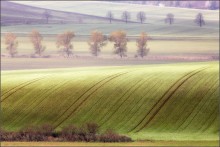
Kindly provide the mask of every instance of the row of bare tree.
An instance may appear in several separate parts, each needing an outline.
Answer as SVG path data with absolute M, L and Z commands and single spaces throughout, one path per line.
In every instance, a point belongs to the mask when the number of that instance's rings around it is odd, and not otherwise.
M 195 20 L 194 21 L 195 23 L 201 27 L 204 25 L 205 25 L 205 23 L 204 18 L 202 13 L 198 13 L 196 16 Z M 146 19 L 146 15 L 145 12 L 141 11 L 137 13 L 137 22 L 138 20 L 141 24 L 145 22 L 147 18 Z M 165 19 L 165 23 L 171 24 L 170 25 L 174 23 L 174 14 L 170 13 L 168 13 L 165 18 L 164 21 Z M 124 11 L 122 14 L 122 20 L 126 22 L 124 23 L 128 23 L 131 17 L 130 18 L 130 13 L 128 11 Z M 112 12 L 110 11 L 108 11 L 106 17 L 107 15 L 108 20 L 109 18 L 109 23 L 112 23 L 112 21 L 114 18 L 114 16 Z
M 204 18 L 202 13 L 198 13 L 195 18 L 194 22 L 201 27 L 206 24 L 205 23 Z M 146 15 L 145 12 L 141 11 L 137 13 L 137 22 L 138 20 L 141 24 L 145 22 L 147 18 L 146 19 Z M 129 12 L 128 11 L 124 11 L 121 16 L 123 21 L 127 24 L 131 18 L 131 16 Z M 165 18 L 165 23 L 171 24 L 170 25 L 174 23 L 174 14 L 170 13 L 168 13 Z M 43 16 L 46 20 L 47 24 L 49 20 L 49 18 L 51 18 L 52 17 L 51 12 L 47 10 L 43 13 Z M 114 19 L 114 13 L 113 15 L 112 11 L 108 11 L 106 15 L 106 17 L 108 18 L 110 25 Z
M 91 52 L 94 56 L 98 56 L 102 48 L 106 45 L 108 40 L 114 44 L 114 53 L 120 56 L 121 58 L 126 56 L 127 48 L 127 43 L 128 41 L 126 32 L 121 30 L 112 32 L 108 37 L 101 32 L 96 30 L 92 32 L 88 42 L 89 48 Z M 56 44 L 59 49 L 64 57 L 69 57 L 73 55 L 73 46 L 72 41 L 75 36 L 75 33 L 71 31 L 68 31 L 58 35 L 57 38 Z M 30 34 L 30 40 L 33 45 L 35 52 L 36 55 L 42 56 L 42 54 L 45 50 L 46 47 L 43 44 L 43 38 L 41 34 L 37 30 L 33 30 Z M 137 56 L 143 57 L 147 55 L 150 49 L 147 46 L 148 37 L 146 33 L 145 34 L 144 32 L 140 34 L 136 40 L 136 44 L 138 49 L 136 57 Z M 5 40 L 6 48 L 11 56 L 12 57 L 14 57 L 17 53 L 18 41 L 16 40 L 17 36 L 13 33 L 6 33 L 5 36 Z

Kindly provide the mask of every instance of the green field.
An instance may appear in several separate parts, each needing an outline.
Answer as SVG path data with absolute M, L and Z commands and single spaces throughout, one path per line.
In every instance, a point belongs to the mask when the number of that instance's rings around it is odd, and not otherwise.
M 111 128 L 117 132 L 123 134 L 130 136 L 136 140 L 185 140 L 189 141 L 202 140 L 218 140 L 219 120 L 218 110 L 219 98 L 219 62 L 204 62 L 202 63 L 181 63 L 177 64 L 149 65 L 114 67 L 90 67 L 61 69 L 2 71 L 1 78 L 1 107 L 4 114 L 1 118 L 3 123 L 2 128 L 11 131 L 15 131 L 30 125 L 38 125 L 46 123 L 50 123 L 58 130 L 62 127 L 71 124 L 81 125 L 86 122 L 96 122 L 100 127 L 101 131 Z

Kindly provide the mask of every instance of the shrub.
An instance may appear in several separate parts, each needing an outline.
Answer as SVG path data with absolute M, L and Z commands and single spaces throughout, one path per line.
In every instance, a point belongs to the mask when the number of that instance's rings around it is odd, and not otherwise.
M 81 127 L 77 127 L 73 125 L 70 125 L 65 127 L 59 132 L 55 132 L 52 125 L 46 124 L 38 127 L 34 126 L 28 126 L 27 128 L 23 129 L 18 132 L 7 132 L 3 130 L 0 130 L 0 137 L 1 141 L 80 141 L 93 142 L 97 141 L 106 142 L 128 142 L 132 141 L 131 138 L 117 134 L 112 131 L 107 131 L 106 133 L 102 134 L 98 134 L 98 125 L 94 123 L 87 123 Z
M 61 132 L 60 135 L 61 133 L 61 138 L 65 141 L 77 141 L 79 137 L 78 136 L 78 128 L 77 127 L 73 125 L 69 125 L 69 126 L 64 127 Z

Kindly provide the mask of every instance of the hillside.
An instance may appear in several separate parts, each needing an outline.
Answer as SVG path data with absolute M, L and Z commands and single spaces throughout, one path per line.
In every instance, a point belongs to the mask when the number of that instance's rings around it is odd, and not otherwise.
M 146 22 L 148 22 L 152 19 L 154 20 L 165 17 L 167 13 L 173 13 L 178 18 L 190 19 L 194 19 L 196 14 L 200 12 L 203 13 L 206 19 L 214 20 L 218 21 L 219 15 L 219 10 L 201 10 L 195 9 L 179 8 L 163 7 L 144 5 L 138 5 L 126 3 L 118 3 L 98 1 L 76 1 L 72 2 L 68 1 L 60 2 L 59 1 L 55 3 L 48 1 L 47 1 L 40 3 L 32 1 L 21 1 L 23 2 L 16 1 L 16 3 L 26 4 L 27 5 L 56 10 L 58 10 L 70 12 L 75 12 L 79 13 L 92 15 L 106 17 L 107 10 L 108 11 L 112 11 L 114 15 L 115 18 L 121 19 L 121 15 L 123 11 L 127 11 L 131 13 L 131 20 L 137 20 L 136 17 L 136 13 L 140 11 L 142 11 L 146 12 L 146 15 L 149 20 Z
M 2 33 L 9 31 L 16 33 L 28 33 L 34 29 L 38 29 L 41 33 L 46 34 L 56 34 L 68 30 L 74 31 L 78 35 L 88 35 L 92 31 L 97 29 L 101 31 L 106 34 L 108 34 L 113 31 L 120 29 L 127 31 L 129 35 L 137 35 L 141 32 L 146 31 L 150 36 L 175 37 L 212 37 L 219 38 L 219 11 L 205 10 L 200 10 L 180 8 L 172 8 L 142 5 L 124 4 L 108 2 L 87 1 L 81 2 L 80 1 L 72 2 L 67 1 L 60 3 L 59 2 L 53 3 L 46 1 L 41 3 L 28 1 L 23 1 L 24 4 L 37 7 L 42 10 L 38 14 L 36 18 L 40 18 L 44 9 L 54 9 L 50 11 L 55 15 L 50 20 L 49 24 L 36 24 L 37 22 L 30 24 L 24 24 L 17 26 L 1 26 Z M 204 16 L 205 21 L 206 25 L 201 28 L 197 26 L 194 22 L 194 18 L 200 11 Z M 21 19 L 21 15 L 16 14 L 16 11 L 9 11 L 14 13 L 10 15 L 3 10 L 2 16 L 8 19 L 17 18 L 21 21 L 25 21 L 23 18 L 29 18 L 26 16 Z M 121 21 L 121 13 L 126 10 L 131 13 L 131 19 L 132 23 L 125 24 L 125 22 Z M 147 19 L 144 24 L 140 24 L 137 20 L 136 16 L 139 11 L 145 11 Z M 164 23 L 164 20 L 167 13 L 174 13 L 174 24 L 170 25 Z M 113 20 L 111 25 L 106 17 L 107 11 L 111 11 L 114 15 L 115 20 Z M 83 17 L 79 22 L 76 16 Z M 62 23 L 52 19 L 58 19 L 58 16 Z M 6 9 L 9 6 L 1 6 Z M 16 1 L 16 3 L 21 3 L 21 1 Z M 72 16 L 67 18 L 67 14 Z M 74 21 L 75 16 L 77 21 Z M 71 22 L 66 22 L 70 20 Z
M 99 124 L 102 131 L 110 128 L 120 133 L 128 135 L 135 139 L 170 140 L 218 140 L 219 120 L 218 110 L 219 104 L 219 66 L 218 62 L 208 62 L 206 63 L 188 63 L 174 64 L 114 67 L 98 67 L 68 69 L 34 70 L 2 71 L 1 78 L 1 109 L 4 114 L 1 118 L 3 123 L 2 128 L 8 130 L 17 130 L 28 125 L 37 125 L 46 123 L 50 123 L 57 129 L 69 124 L 73 124 L 80 125 L 86 122 L 95 122 Z
M 59 11 L 41 8 L 16 3 L 12 2 L 5 1 L 1 1 L 1 25 L 6 25 L 25 24 L 27 25 L 32 24 L 44 24 L 46 23 L 46 19 L 44 15 L 44 14 L 46 10 L 50 14 L 49 21 L 50 24 L 57 23 L 55 24 L 72 23 L 80 23 L 105 22 L 106 18 L 95 16 L 71 12 Z

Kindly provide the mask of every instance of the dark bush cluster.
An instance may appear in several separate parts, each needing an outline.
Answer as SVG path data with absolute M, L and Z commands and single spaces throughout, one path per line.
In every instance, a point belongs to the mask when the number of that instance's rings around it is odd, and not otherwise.
M 99 128 L 97 124 L 93 123 L 87 123 L 81 127 L 77 127 L 74 125 L 70 125 L 65 127 L 60 131 L 54 131 L 53 127 L 50 125 L 44 125 L 36 127 L 34 126 L 30 126 L 17 132 L 7 132 L 3 130 L 0 130 L 0 140 L 3 141 L 75 141 L 96 142 L 128 142 L 132 141 L 130 137 L 120 135 L 111 131 L 107 131 L 106 133 L 100 134 L 99 133 Z
M 2 130 L 0 131 L 1 137 L 1 141 L 48 141 L 50 137 L 54 136 L 53 127 L 50 125 L 43 125 L 38 127 L 32 126 L 30 126 L 17 132 L 7 132 Z

